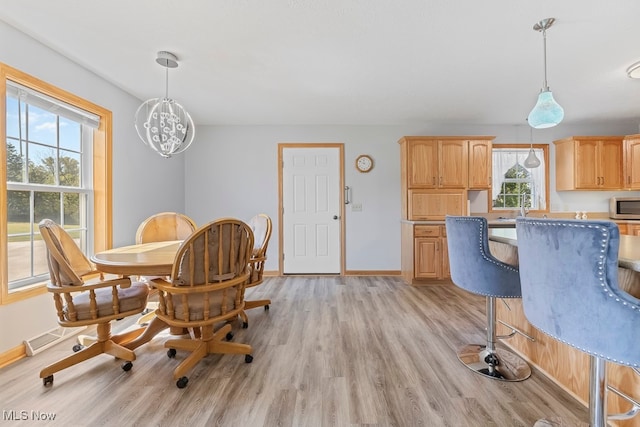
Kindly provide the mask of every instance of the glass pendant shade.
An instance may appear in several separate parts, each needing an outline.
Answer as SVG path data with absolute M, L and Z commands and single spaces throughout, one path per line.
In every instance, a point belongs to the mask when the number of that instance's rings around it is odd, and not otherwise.
M 534 151 L 533 147 L 531 147 L 528 155 L 524 162 L 524 166 L 529 169 L 535 168 L 539 166 L 540 166 L 541 162 L 540 161 L 537 157 Z
M 163 157 L 169 158 L 174 154 L 178 154 L 186 150 L 192 142 L 195 135 L 194 124 L 190 115 L 180 104 L 169 98 L 155 98 L 146 101 L 138 109 L 135 115 L 135 126 L 139 136 L 143 142 Z
M 555 100 L 551 91 L 547 90 L 540 91 L 540 93 L 536 104 L 529 114 L 527 119 L 530 126 L 537 129 L 549 128 L 557 125 L 564 119 L 564 110 Z

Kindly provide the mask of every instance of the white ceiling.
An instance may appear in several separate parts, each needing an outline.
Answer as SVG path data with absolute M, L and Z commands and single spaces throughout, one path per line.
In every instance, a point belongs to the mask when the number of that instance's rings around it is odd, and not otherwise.
M 640 122 L 640 81 L 628 79 L 624 69 L 640 59 L 640 0 L 631 0 L 287 0 L 113 0 L 102 2 L 79 0 L 0 0 L 0 18 L 142 100 L 165 96 L 165 69 L 155 62 L 157 50 L 172 51 L 179 59 L 179 67 L 169 71 L 169 96 L 184 105 L 198 124 L 333 124 L 380 125 L 434 123 L 456 124 L 523 125 L 543 82 L 542 34 L 531 29 L 541 18 L 556 17 L 556 23 L 547 32 L 548 83 L 557 101 L 565 108 L 565 123 L 610 122 Z

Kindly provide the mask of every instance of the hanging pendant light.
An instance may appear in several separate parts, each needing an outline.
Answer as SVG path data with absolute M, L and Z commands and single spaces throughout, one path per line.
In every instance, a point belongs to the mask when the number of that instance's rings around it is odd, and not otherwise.
M 528 169 L 537 168 L 541 163 L 535 153 L 532 140 L 533 140 L 532 135 L 533 129 L 534 128 L 530 127 L 530 150 L 528 155 L 524 162 L 524 166 Z
M 138 134 L 142 141 L 163 157 L 169 158 L 173 155 L 185 151 L 193 141 L 195 134 L 194 124 L 189 114 L 183 106 L 168 97 L 168 68 L 178 68 L 177 56 L 169 52 L 159 51 L 156 59 L 157 63 L 166 68 L 165 75 L 165 97 L 149 99 L 138 108 L 135 115 L 135 126 Z
M 536 104 L 529 114 L 528 121 L 530 126 L 537 129 L 547 128 L 555 126 L 563 120 L 564 116 L 564 110 L 555 100 L 552 93 L 549 88 L 547 82 L 546 49 L 546 31 L 555 22 L 555 18 L 547 18 L 535 24 L 533 29 L 537 31 L 542 32 L 543 36 L 544 72 L 544 82 Z

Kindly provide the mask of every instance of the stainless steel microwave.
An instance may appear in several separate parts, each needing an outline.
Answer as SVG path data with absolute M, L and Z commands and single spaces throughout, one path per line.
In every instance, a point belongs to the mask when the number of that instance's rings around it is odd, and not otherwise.
M 640 220 L 640 197 L 613 197 L 610 199 L 609 210 L 610 218 L 615 219 L 636 219 Z

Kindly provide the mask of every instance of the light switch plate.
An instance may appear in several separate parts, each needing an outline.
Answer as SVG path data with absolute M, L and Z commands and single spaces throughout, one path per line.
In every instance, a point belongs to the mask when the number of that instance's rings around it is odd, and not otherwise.
M 352 206 L 352 212 L 361 212 L 362 210 L 362 203 L 353 203 Z

